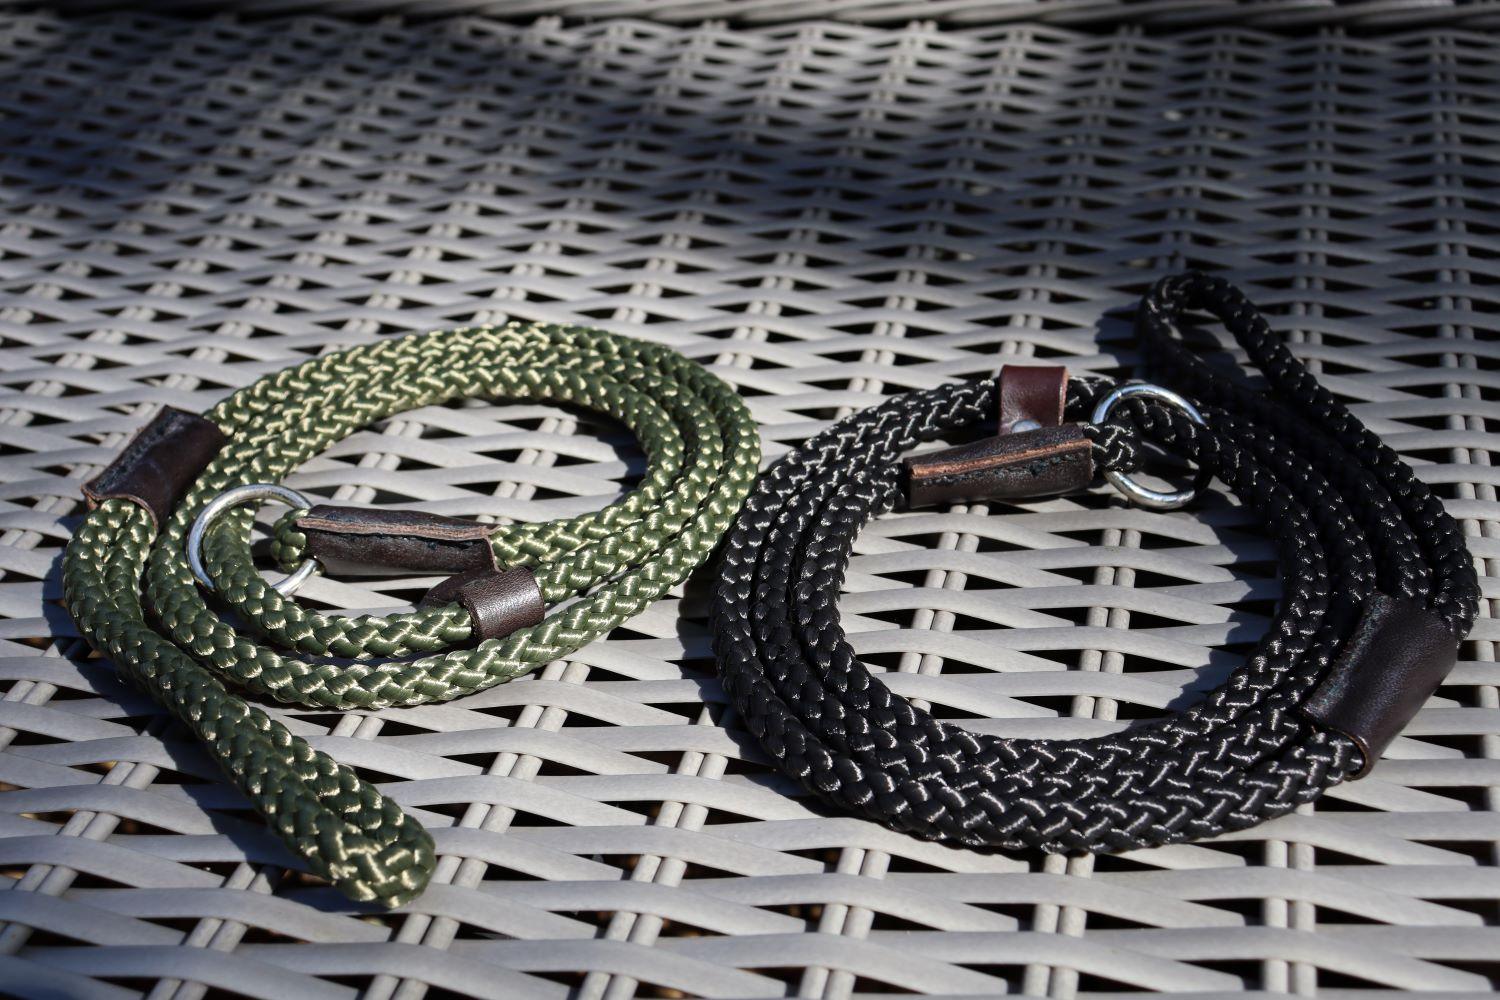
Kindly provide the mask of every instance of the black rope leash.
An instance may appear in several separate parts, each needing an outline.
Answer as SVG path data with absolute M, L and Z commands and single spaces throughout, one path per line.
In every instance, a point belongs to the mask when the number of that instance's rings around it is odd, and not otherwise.
M 1478 581 L 1459 528 L 1429 489 L 1294 358 L 1243 294 L 1222 279 L 1191 273 L 1162 279 L 1144 297 L 1137 321 L 1149 368 L 1201 404 L 1201 416 L 1165 393 L 1121 392 L 1099 379 L 1067 379 L 1064 410 L 1074 425 L 1023 428 L 902 470 L 904 452 L 991 418 L 1001 395 L 993 379 L 912 392 L 845 419 L 781 460 L 759 482 L 730 535 L 712 614 L 720 676 L 749 727 L 780 768 L 827 802 L 917 835 L 967 844 L 1054 851 L 1119 850 L 1206 837 L 1256 824 L 1316 798 L 1325 788 L 1364 773 L 1445 676 L 1477 613 Z M 1190 709 L 1107 736 L 1066 742 L 979 735 L 937 720 L 894 694 L 858 661 L 840 626 L 837 602 L 855 535 L 871 517 L 895 507 L 905 490 L 936 482 L 950 495 L 979 483 L 1013 497 L 1078 481 L 1079 460 L 1115 481 L 1135 470 L 1147 440 L 1181 456 L 1226 485 L 1276 536 L 1284 595 L 1266 636 L 1225 682 Z M 1180 341 L 1177 322 L 1188 309 L 1206 309 L 1231 331 L 1270 386 L 1265 395 L 1218 374 Z M 1171 506 L 1171 495 L 1150 495 L 1148 505 Z

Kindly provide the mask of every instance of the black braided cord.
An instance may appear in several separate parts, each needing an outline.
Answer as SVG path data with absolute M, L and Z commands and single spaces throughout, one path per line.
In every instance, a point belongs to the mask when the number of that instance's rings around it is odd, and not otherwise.
M 1424 606 L 1463 637 L 1476 616 L 1479 585 L 1459 528 L 1427 486 L 1294 358 L 1243 294 L 1222 279 L 1189 272 L 1160 280 L 1145 296 L 1136 320 L 1149 367 L 1159 381 L 1200 400 L 1206 427 L 1172 406 L 1131 397 L 1103 425 L 1085 424 L 1097 469 L 1131 470 L 1146 439 L 1182 456 L 1223 482 L 1276 536 L 1284 595 L 1266 636 L 1225 682 L 1190 709 L 1107 736 L 1063 742 L 978 735 L 936 719 L 894 694 L 858 661 L 840 626 L 837 602 L 855 535 L 870 518 L 895 507 L 902 493 L 899 459 L 914 446 L 994 419 L 997 387 L 989 380 L 908 393 L 843 420 L 784 458 L 763 476 L 730 534 L 712 611 L 720 676 L 749 728 L 781 769 L 828 803 L 920 836 L 972 845 L 1056 852 L 1122 850 L 1213 836 L 1279 816 L 1357 772 L 1364 761 L 1352 740 L 1317 726 L 1296 710 L 1317 685 L 1373 591 Z M 1181 341 L 1177 324 L 1188 309 L 1205 309 L 1230 330 L 1271 388 L 1265 395 L 1218 374 Z M 1067 399 L 1068 419 L 1082 420 L 1110 386 L 1098 379 L 1071 379 Z

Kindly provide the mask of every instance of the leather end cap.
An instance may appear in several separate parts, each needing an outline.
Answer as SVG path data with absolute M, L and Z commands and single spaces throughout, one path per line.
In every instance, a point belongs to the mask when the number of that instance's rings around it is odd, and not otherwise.
M 1443 681 L 1457 660 L 1458 641 L 1443 621 L 1431 612 L 1380 593 L 1370 599 L 1360 620 L 1323 680 L 1300 709 L 1311 721 L 1349 737 L 1361 751 L 1365 762 L 1354 778 L 1366 776 L 1389 746 Z
M 111 499 L 125 499 L 145 509 L 158 529 L 165 523 L 176 503 L 221 450 L 227 439 L 217 425 L 205 417 L 166 405 L 132 438 L 108 467 L 81 488 L 91 508 Z
M 508 570 L 476 569 L 450 577 L 433 587 L 420 603 L 424 606 L 456 602 L 461 604 L 470 615 L 476 640 L 481 642 L 508 636 L 518 630 L 539 624 L 546 617 L 543 595 L 532 571 L 526 567 L 516 567 Z
M 1078 424 L 1070 424 L 1000 435 L 970 444 L 909 458 L 905 462 L 908 502 L 912 508 L 946 502 L 1027 499 L 1072 492 L 1088 487 L 1093 480 L 1092 445 Z

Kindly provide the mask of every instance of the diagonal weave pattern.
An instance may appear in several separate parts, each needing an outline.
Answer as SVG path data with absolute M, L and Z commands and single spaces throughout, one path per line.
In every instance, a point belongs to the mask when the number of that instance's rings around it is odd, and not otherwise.
M 395 14 L 418 18 L 481 14 L 512 19 L 550 15 L 572 18 L 640 17 L 667 23 L 691 23 L 720 18 L 750 25 L 783 24 L 817 16 L 833 20 L 870 24 L 901 24 L 918 18 L 956 25 L 993 25 L 1005 23 L 1043 23 L 1074 28 L 1094 28 L 1133 24 L 1176 29 L 1232 24 L 1288 30 L 1334 27 L 1382 31 L 1438 25 L 1486 28 L 1500 26 L 1500 9 L 1495 0 L 1170 0 L 822 0 L 813 8 L 798 0 L 154 0 L 155 9 L 182 12 L 238 10 L 259 16 L 309 11 L 366 18 Z M 130 0 L 54 0 L 52 7 L 81 13 L 131 7 Z
M 1122 375 L 1136 359 L 1124 310 L 1159 271 L 1188 264 L 1231 274 L 1322 379 L 1431 482 L 1469 532 L 1488 595 L 1500 574 L 1491 419 L 1496 411 L 1493 106 L 1500 54 L 1491 37 L 1462 28 L 1293 38 L 1221 28 L 1162 35 L 1038 26 L 880 28 L 823 22 L 761 27 L 490 21 L 190 20 L 7 14 L 0 26 L 0 371 L 0 566 L 1 801 L 0 994 L 92 996 L 627 996 L 1096 995 L 1143 989 L 1343 995 L 1374 989 L 1494 990 L 1500 977 L 1500 679 L 1489 600 L 1451 678 L 1373 774 L 1288 817 L 1208 843 L 1078 859 L 953 850 L 825 812 L 769 768 L 728 709 L 708 656 L 704 574 L 609 637 L 524 679 L 445 705 L 366 712 L 267 711 L 387 792 L 431 829 L 441 859 L 430 891 L 397 913 L 361 912 L 306 878 L 194 743 L 84 646 L 59 602 L 61 550 L 80 514 L 78 488 L 162 402 L 203 412 L 233 389 L 291 363 L 400 332 L 509 320 L 586 323 L 672 345 L 739 387 L 764 429 L 768 457 L 886 394 L 989 373 L 1005 357 L 1061 359 L 1074 370 Z M 1222 495 L 1173 515 L 1136 511 L 1105 491 L 1080 498 L 886 517 L 860 537 L 841 606 L 856 650 L 897 692 L 970 729 L 1048 738 L 1105 733 L 1211 688 L 1261 632 L 1278 591 L 1268 540 Z M 413 411 L 355 435 L 302 466 L 290 484 L 343 503 L 409 504 L 446 514 L 546 521 L 600 508 L 641 470 L 642 458 L 621 429 L 545 405 L 454 405 Z M 323 579 L 303 593 L 328 609 L 388 610 L 414 600 L 430 579 Z

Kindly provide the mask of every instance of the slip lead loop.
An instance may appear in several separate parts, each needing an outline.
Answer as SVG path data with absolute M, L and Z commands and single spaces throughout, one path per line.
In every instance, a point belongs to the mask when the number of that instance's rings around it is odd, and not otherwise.
M 1154 372 L 1205 404 L 1206 426 L 1160 391 L 1131 387 L 1117 397 L 1146 395 L 1082 424 L 1101 469 L 1133 469 L 1141 447 L 1168 448 L 1238 501 L 1232 517 L 1203 526 L 1259 524 L 1273 544 L 1282 596 L 1255 645 L 1208 689 L 1149 720 L 1050 739 L 965 730 L 887 686 L 850 641 L 841 598 L 860 531 L 888 510 L 899 471 L 893 459 L 921 442 L 947 440 L 990 418 L 998 392 L 994 381 L 956 382 L 894 396 L 819 433 L 766 470 L 725 544 L 710 611 L 718 679 L 743 725 L 777 769 L 825 805 L 921 838 L 964 846 L 1053 852 L 1122 851 L 1218 836 L 1291 812 L 1367 769 L 1445 676 L 1482 598 L 1464 531 L 1420 476 L 1309 372 L 1244 295 L 1223 279 L 1188 272 L 1156 282 L 1136 312 L 1140 345 Z M 1264 379 L 1264 389 L 1218 372 L 1182 334 L 1187 317 L 1201 310 L 1219 320 Z M 1021 526 L 1060 532 L 1065 544 L 1121 544 L 1088 512 L 1083 518 L 1030 515 Z M 1114 386 L 1078 377 L 1068 383 L 1067 412 L 1085 418 Z M 1126 518 L 1124 532 L 1162 527 L 1166 552 L 1181 537 L 1168 518 Z M 998 553 L 992 576 L 1021 593 L 1008 553 Z M 1079 560 L 1070 558 L 1029 564 L 1065 572 Z M 1046 429 L 1000 435 L 1014 443 Z M 1022 645 L 1057 648 L 1051 638 Z
M 159 500 L 134 492 L 135 502 L 108 501 L 78 520 L 62 566 L 63 598 L 82 638 L 184 724 L 284 843 L 288 865 L 327 881 L 351 899 L 396 907 L 417 898 L 437 867 L 436 846 L 426 829 L 353 768 L 332 759 L 257 706 L 275 702 L 328 711 L 368 711 L 452 701 L 526 674 L 608 634 L 683 581 L 708 559 L 751 488 L 760 464 L 759 428 L 738 393 L 706 368 L 660 344 L 582 327 L 510 322 L 374 340 L 266 376 L 221 401 L 209 415 L 216 428 L 202 449 L 159 422 L 129 448 L 173 475 Z M 185 550 L 190 527 L 227 485 L 276 482 L 352 433 L 407 410 L 466 399 L 573 406 L 616 420 L 637 440 L 648 459 L 640 480 L 605 506 L 554 520 L 493 527 L 403 517 L 394 531 L 383 515 L 318 513 L 325 521 L 305 524 L 344 536 L 361 559 L 389 534 L 416 534 L 424 554 L 460 549 L 481 555 L 493 579 L 476 579 L 455 595 L 468 598 L 473 630 L 456 604 L 377 614 L 331 614 L 276 595 L 258 567 L 247 513 L 241 508 L 208 527 L 201 561 L 212 574 L 212 595 L 194 580 Z M 271 551 L 279 565 L 306 558 L 306 539 L 293 522 L 314 504 L 293 496 L 293 510 L 277 519 Z M 470 641 L 539 621 L 542 594 L 559 607 L 555 618 L 496 641 Z M 213 462 L 198 477 L 174 472 L 196 451 L 213 452 L 227 435 Z M 92 485 L 97 502 L 120 488 L 108 475 Z M 495 575 L 486 545 L 510 572 Z

